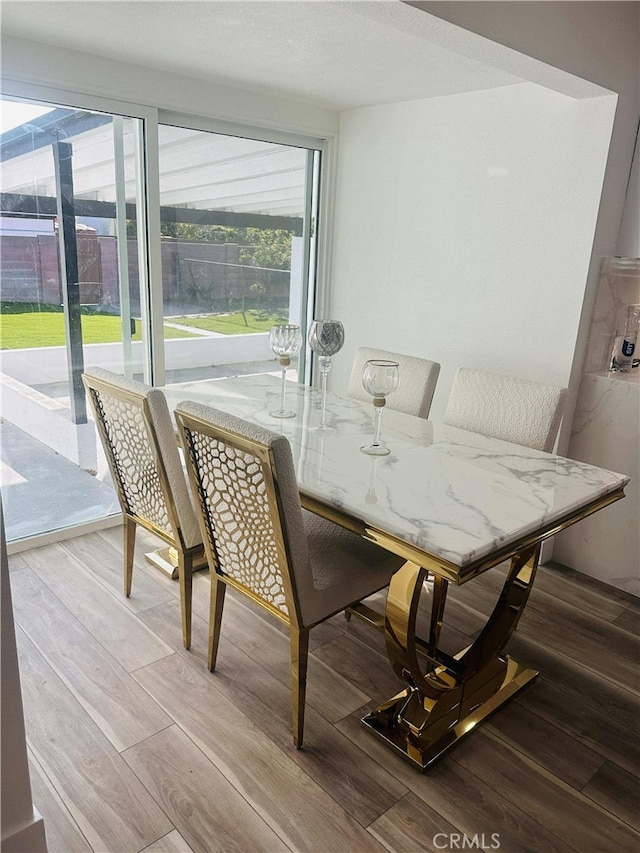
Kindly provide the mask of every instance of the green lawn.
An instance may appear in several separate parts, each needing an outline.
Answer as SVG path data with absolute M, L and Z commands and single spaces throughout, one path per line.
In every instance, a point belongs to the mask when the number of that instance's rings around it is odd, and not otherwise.
M 35 306 L 15 303 L 4 303 L 0 312 L 0 348 L 7 349 L 58 346 L 65 345 L 64 316 L 61 309 L 33 310 Z M 286 322 L 288 318 L 283 314 L 254 310 L 220 315 L 204 315 L 173 317 L 166 319 L 172 324 L 190 326 L 204 330 L 233 335 L 269 331 L 274 324 Z M 89 309 L 82 309 L 83 344 L 117 342 L 121 340 L 120 316 L 94 313 Z M 164 338 L 188 338 L 199 337 L 196 333 L 164 325 Z M 141 340 L 140 321 L 137 319 L 134 340 Z
M 217 332 L 230 335 L 269 331 L 273 325 L 288 322 L 287 316 L 280 313 L 272 313 L 253 309 L 248 311 L 219 315 L 207 315 L 185 316 L 167 318 L 173 323 L 182 324 L 209 331 Z
M 2 349 L 28 348 L 66 345 L 63 313 L 31 311 L 23 313 L 0 313 L 0 345 Z M 83 314 L 82 323 L 83 343 L 88 344 L 117 342 L 121 340 L 120 316 L 92 314 Z M 165 326 L 164 333 L 165 338 L 176 338 L 197 337 L 194 334 Z M 141 340 L 140 321 L 136 321 L 136 333 L 132 340 Z

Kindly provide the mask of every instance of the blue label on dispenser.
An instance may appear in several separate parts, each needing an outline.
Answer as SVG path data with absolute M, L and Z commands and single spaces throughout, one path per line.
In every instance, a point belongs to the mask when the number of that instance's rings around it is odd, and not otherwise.
M 630 341 L 624 340 L 621 347 L 623 355 L 627 357 L 632 357 L 634 353 L 635 347 L 635 343 Z

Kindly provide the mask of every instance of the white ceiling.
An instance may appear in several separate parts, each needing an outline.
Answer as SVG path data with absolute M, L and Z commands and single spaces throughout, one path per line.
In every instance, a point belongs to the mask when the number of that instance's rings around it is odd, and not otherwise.
M 334 109 L 342 109 L 472 91 L 523 82 L 520 76 L 486 62 L 486 40 L 479 37 L 477 57 L 469 46 L 469 33 L 465 33 L 464 48 L 457 52 L 454 34 L 458 28 L 397 0 L 170 0 L 1 0 L 2 34 L 83 51 L 96 55 L 266 93 L 276 93 Z

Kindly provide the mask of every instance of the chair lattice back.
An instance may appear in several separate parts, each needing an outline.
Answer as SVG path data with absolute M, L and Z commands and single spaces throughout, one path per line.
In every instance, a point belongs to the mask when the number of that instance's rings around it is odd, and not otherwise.
M 268 448 L 226 435 L 223 430 L 200 429 L 191 422 L 179 417 L 183 432 L 185 447 L 191 462 L 192 485 L 197 492 L 205 528 L 202 532 L 220 573 L 259 599 L 263 604 L 285 618 L 289 615 L 283 568 L 286 572 L 287 560 Z
M 102 388 L 90 387 L 88 391 L 92 400 L 104 446 L 116 484 L 123 509 L 130 516 L 144 519 L 173 538 L 174 534 L 169 511 L 162 487 L 143 408 L 143 401 L 117 396 Z

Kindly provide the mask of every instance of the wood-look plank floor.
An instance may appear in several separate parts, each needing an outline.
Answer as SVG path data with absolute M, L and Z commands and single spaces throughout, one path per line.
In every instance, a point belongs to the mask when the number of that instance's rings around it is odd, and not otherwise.
M 187 652 L 182 648 L 178 586 L 147 563 L 143 554 L 160 544 L 141 530 L 138 535 L 132 597 L 123 597 L 121 529 L 114 528 L 24 552 L 9 559 L 34 802 L 44 819 L 50 853 L 195 853 L 285 851 L 364 853 L 473 849 L 576 853 L 638 853 L 640 846 L 640 698 L 638 693 L 640 601 L 557 565 L 540 568 L 527 610 L 508 649 L 519 662 L 540 670 L 541 676 L 423 775 L 390 751 L 361 727 L 360 716 L 398 691 L 399 683 L 386 660 L 384 639 L 357 620 L 337 616 L 312 632 L 304 749 L 296 752 L 291 739 L 288 637 L 283 627 L 233 593 L 228 593 L 216 673 L 206 670 L 209 574 L 200 571 L 194 578 L 193 647 Z M 502 567 L 449 593 L 443 637 L 452 652 L 471 641 L 484 622 L 503 581 Z

